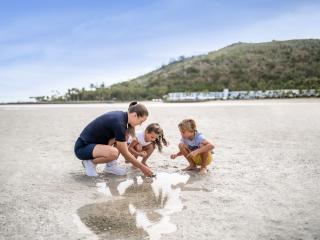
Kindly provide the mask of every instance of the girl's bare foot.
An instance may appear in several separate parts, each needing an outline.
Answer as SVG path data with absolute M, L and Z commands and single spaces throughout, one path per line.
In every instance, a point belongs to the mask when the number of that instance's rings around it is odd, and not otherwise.
M 196 169 L 196 166 L 194 165 L 189 165 L 189 166 L 183 169 L 183 171 L 188 171 Z
M 207 168 L 201 168 L 199 174 L 202 175 L 206 175 L 207 171 Z

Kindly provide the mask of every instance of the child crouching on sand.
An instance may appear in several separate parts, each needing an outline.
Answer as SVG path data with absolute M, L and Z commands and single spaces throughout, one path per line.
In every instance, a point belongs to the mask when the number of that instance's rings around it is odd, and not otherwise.
M 135 137 L 129 137 L 128 142 L 129 146 L 128 149 L 136 158 L 141 155 L 142 159 L 141 163 L 147 166 L 146 162 L 154 150 L 157 145 L 157 147 L 160 153 L 161 152 L 163 147 L 162 145 L 166 146 L 169 144 L 168 143 L 164 136 L 163 130 L 158 123 L 153 123 L 149 125 L 148 125 L 145 131 L 138 131 L 135 133 Z
M 207 171 L 207 167 L 212 161 L 212 149 L 215 147 L 207 140 L 206 140 L 204 136 L 196 130 L 196 124 L 194 120 L 190 119 L 186 119 L 180 122 L 178 126 L 182 137 L 181 141 L 179 145 L 179 152 L 171 155 L 171 159 L 174 159 L 179 156 L 183 155 L 189 162 L 189 166 L 183 170 L 191 170 L 196 169 L 198 165 L 201 167 L 199 174 L 205 175 Z

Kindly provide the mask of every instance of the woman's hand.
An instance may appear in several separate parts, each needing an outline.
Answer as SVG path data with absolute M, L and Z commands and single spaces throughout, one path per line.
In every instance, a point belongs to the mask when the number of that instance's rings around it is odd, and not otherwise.
M 144 174 L 146 177 L 152 177 L 153 175 L 153 173 L 150 168 L 145 165 L 142 164 L 141 168 L 140 169 Z

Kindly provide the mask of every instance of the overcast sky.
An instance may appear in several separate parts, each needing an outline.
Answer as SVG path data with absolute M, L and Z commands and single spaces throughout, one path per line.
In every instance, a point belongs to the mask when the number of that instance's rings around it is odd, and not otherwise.
M 2 0 L 0 7 L 0 102 L 17 101 L 26 101 L 31 96 L 51 95 L 56 90 L 62 94 L 72 87 L 89 87 L 90 83 L 99 84 L 104 82 L 107 86 L 117 82 L 128 80 L 153 70 L 181 55 L 188 56 L 206 53 L 236 42 L 262 42 L 266 41 L 311 38 L 320 38 L 320 1 L 312 1 L 248 0 L 244 1 L 212 0 L 171 0 L 147 1 L 59 0 L 46 1 Z

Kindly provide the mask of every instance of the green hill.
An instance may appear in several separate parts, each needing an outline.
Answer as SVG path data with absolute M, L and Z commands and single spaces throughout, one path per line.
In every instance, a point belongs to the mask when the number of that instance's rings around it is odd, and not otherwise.
M 123 100 L 160 98 L 164 95 L 170 92 L 207 91 L 220 91 L 226 87 L 233 91 L 240 90 L 294 89 L 320 89 L 320 39 L 306 39 L 304 40 L 275 41 L 263 43 L 236 43 L 216 51 L 211 52 L 205 55 L 196 56 L 188 58 L 181 57 L 177 60 L 156 70 L 132 80 L 115 84 L 107 88 L 97 88 L 95 92 L 80 90 L 75 94 L 81 94 L 80 100 L 105 100 L 112 99 Z

